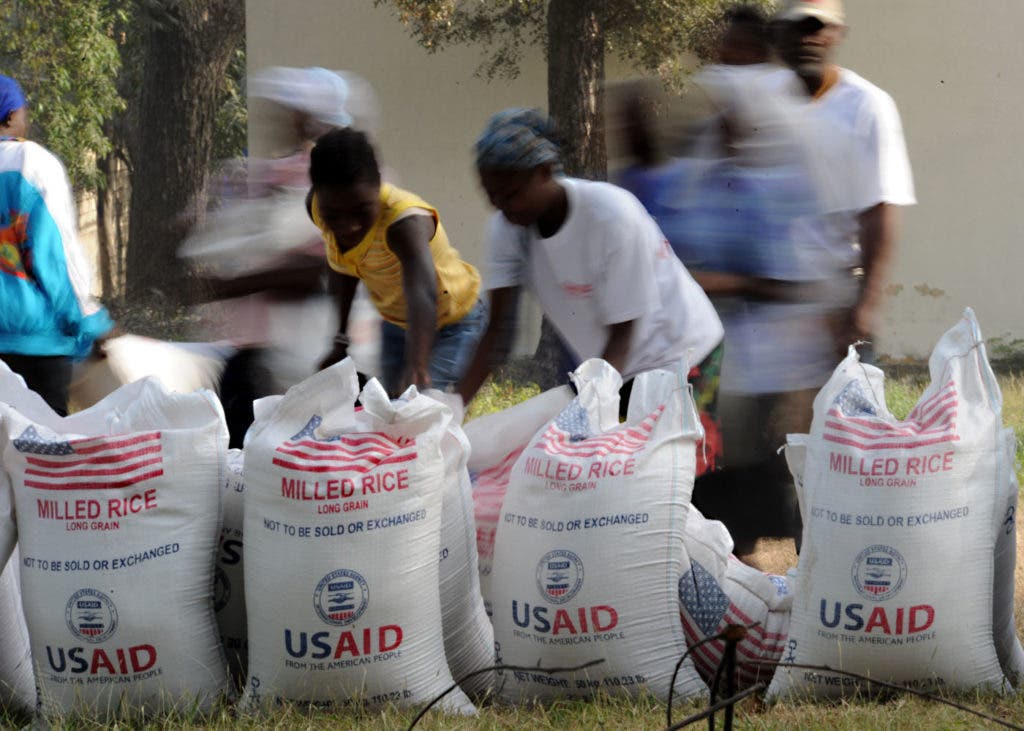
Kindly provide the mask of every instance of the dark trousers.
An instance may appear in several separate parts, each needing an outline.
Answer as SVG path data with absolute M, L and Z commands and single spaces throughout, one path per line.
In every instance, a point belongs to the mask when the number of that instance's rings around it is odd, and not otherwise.
M 275 380 L 267 364 L 266 350 L 260 348 L 246 348 L 240 350 L 227 361 L 220 382 L 220 397 L 224 410 L 229 433 L 229 448 L 242 448 L 245 434 L 254 421 L 253 401 L 277 393 Z
M 50 407 L 61 416 L 67 416 L 68 400 L 68 392 L 72 374 L 72 358 L 65 356 L 38 356 L 10 353 L 2 353 L 0 359 L 13 371 L 22 377 L 29 388 L 39 394 Z

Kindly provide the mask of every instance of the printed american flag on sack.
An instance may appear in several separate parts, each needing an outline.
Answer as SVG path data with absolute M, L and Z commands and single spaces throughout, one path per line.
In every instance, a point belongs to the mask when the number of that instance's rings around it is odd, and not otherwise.
M 406 438 L 395 438 L 377 432 L 333 436 L 325 438 L 317 437 L 316 431 L 323 421 L 319 415 L 313 415 L 302 430 L 276 448 L 273 464 L 285 468 L 304 472 L 319 473 L 345 471 L 365 473 L 384 465 L 408 462 L 416 459 L 415 440 Z
M 507 454 L 498 464 L 471 475 L 473 486 L 474 515 L 477 528 L 477 544 L 479 553 L 488 557 L 493 556 L 493 546 L 501 509 L 507 489 L 512 469 L 524 449 L 521 447 Z
M 729 623 L 749 627 L 747 636 L 737 644 L 736 666 L 737 680 L 741 688 L 769 678 L 774 670 L 771 666 L 758 667 L 755 663 L 765 660 L 777 660 L 783 652 L 786 635 L 767 631 L 733 603 L 712 574 L 697 561 L 691 560 L 689 570 L 680 578 L 679 595 L 682 606 L 680 615 L 688 643 L 693 649 L 691 656 L 698 671 L 706 681 L 711 682 L 724 657 L 725 644 L 724 640 L 715 640 L 696 647 L 696 643 L 722 632 Z
M 27 466 L 25 470 L 25 486 L 39 489 L 54 490 L 81 490 L 125 488 L 163 475 L 163 462 L 160 432 L 148 432 L 125 436 L 84 437 L 70 439 L 58 437 L 46 438 L 34 426 L 29 426 L 13 442 L 15 449 L 25 455 Z
M 636 425 L 624 425 L 597 435 L 590 425 L 586 410 L 574 401 L 557 416 L 534 446 L 539 447 L 552 454 L 573 457 L 599 457 L 615 454 L 629 456 L 644 448 L 658 419 L 664 411 L 664 406 L 659 407 Z
M 930 396 L 919 402 L 904 421 L 893 423 L 879 416 L 873 403 L 865 394 L 861 383 L 854 381 L 846 386 L 835 399 L 827 414 L 823 435 L 825 441 L 866 450 L 916 448 L 960 440 L 956 428 L 958 395 L 954 381 L 950 381 Z

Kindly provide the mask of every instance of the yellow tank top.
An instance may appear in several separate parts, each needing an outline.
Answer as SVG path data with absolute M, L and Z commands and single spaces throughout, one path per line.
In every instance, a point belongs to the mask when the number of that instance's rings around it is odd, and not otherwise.
M 457 250 L 451 246 L 436 209 L 412 193 L 384 183 L 380 190 L 381 213 L 371 230 L 358 245 L 347 251 L 340 250 L 331 231 L 322 223 L 316 194 L 312 198 L 311 206 L 313 221 L 323 234 L 329 266 L 339 273 L 359 278 L 366 286 L 372 301 L 384 319 L 404 328 L 407 322 L 400 261 L 387 244 L 387 230 L 401 213 L 412 207 L 422 208 L 431 212 L 437 228 L 429 244 L 436 274 L 437 302 L 437 328 L 457 322 L 467 315 L 477 302 L 481 280 L 476 268 L 461 259 Z

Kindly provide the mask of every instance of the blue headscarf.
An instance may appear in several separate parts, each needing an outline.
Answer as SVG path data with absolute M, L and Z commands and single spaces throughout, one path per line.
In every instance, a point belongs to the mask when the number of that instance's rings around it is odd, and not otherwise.
M 492 116 L 475 145 L 478 169 L 529 170 L 545 164 L 552 164 L 556 169 L 560 169 L 560 155 L 554 127 L 548 119 L 537 109 L 509 108 Z
M 20 85 L 13 79 L 4 75 L 0 75 L 0 121 L 6 120 L 9 114 L 26 105 L 26 101 Z

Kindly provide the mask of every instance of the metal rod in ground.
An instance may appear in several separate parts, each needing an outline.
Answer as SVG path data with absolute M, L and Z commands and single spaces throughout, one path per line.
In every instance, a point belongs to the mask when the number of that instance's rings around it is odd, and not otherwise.
M 694 650 L 703 645 L 720 639 L 725 636 L 722 633 L 711 637 L 707 637 L 689 647 L 683 655 L 678 660 L 674 668 L 668 693 L 666 712 L 666 725 L 670 727 L 673 723 L 672 713 L 674 690 L 680 669 L 686 659 Z
M 736 658 L 737 638 L 735 633 L 729 633 L 726 643 L 724 662 L 726 666 L 726 695 L 732 698 L 736 693 Z M 725 708 L 724 721 L 724 727 L 725 731 L 732 731 L 733 726 L 734 704 L 730 704 Z
M 666 728 L 665 731 L 678 731 L 686 726 L 708 717 L 725 707 L 736 703 L 745 698 L 766 688 L 766 684 L 762 683 L 758 683 L 730 697 L 725 698 L 713 705 L 699 712 L 688 717 L 677 723 Z
M 721 679 L 725 670 L 724 655 L 723 660 L 718 665 L 711 685 L 709 689 L 710 693 L 709 701 L 709 705 L 714 705 L 718 698 L 718 691 L 721 684 Z M 708 731 L 715 731 L 715 714 L 708 715 Z

